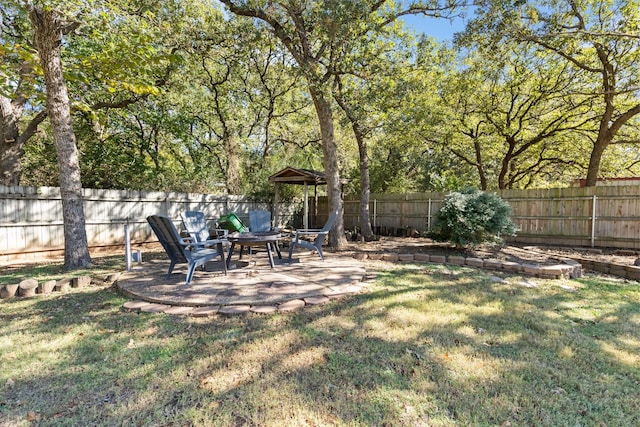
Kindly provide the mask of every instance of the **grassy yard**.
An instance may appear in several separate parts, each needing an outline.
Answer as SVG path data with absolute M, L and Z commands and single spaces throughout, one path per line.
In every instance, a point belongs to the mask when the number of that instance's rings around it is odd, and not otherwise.
M 197 318 L 123 312 L 124 297 L 111 288 L 89 287 L 51 296 L 0 301 L 0 426 L 45 425 L 86 426 L 90 425 L 317 426 L 335 425 L 358 426 L 640 426 L 640 289 L 639 284 L 591 277 L 576 281 L 547 281 L 512 276 L 500 281 L 483 271 L 437 265 L 409 265 L 381 273 L 366 293 L 289 314 L 234 317 Z

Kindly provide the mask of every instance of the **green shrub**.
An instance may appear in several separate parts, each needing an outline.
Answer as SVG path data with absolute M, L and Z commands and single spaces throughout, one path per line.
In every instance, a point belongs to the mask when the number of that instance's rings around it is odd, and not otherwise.
M 484 243 L 501 243 L 503 235 L 515 235 L 517 228 L 511 219 L 511 206 L 497 195 L 472 189 L 460 192 L 453 192 L 446 196 L 442 206 L 435 219 L 433 232 L 429 236 L 438 241 L 448 241 L 459 247 L 475 246 Z

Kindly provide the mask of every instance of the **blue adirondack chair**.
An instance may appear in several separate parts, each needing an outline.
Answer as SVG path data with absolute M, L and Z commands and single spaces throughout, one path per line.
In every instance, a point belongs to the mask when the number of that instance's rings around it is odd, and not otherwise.
M 189 235 L 191 241 L 205 247 L 216 245 L 219 239 L 225 239 L 228 232 L 228 230 L 215 228 L 214 232 L 217 238 L 215 239 L 211 239 L 212 232 L 208 227 L 204 213 L 200 211 L 186 211 L 181 213 L 181 217 L 184 228 Z
M 209 249 L 199 244 L 191 242 L 187 242 L 182 239 L 171 219 L 165 216 L 157 215 L 150 215 L 147 220 L 166 252 L 170 260 L 170 264 L 166 279 L 170 277 L 176 264 L 188 263 L 188 271 L 186 279 L 186 285 L 190 284 L 196 268 L 203 265 L 219 256 L 221 256 L 224 273 L 227 274 L 225 259 L 225 252 L 223 246 L 224 240 L 209 240 L 208 243 L 215 244 L 216 249 Z
M 317 252 L 322 260 L 324 260 L 322 249 L 322 245 L 330 230 L 338 216 L 338 211 L 332 211 L 322 229 L 300 229 L 296 230 L 296 233 L 290 244 L 289 251 L 289 261 L 291 261 L 294 248 L 300 246 Z M 312 241 L 308 241 L 301 238 L 304 236 L 311 236 L 314 235 L 317 237 Z

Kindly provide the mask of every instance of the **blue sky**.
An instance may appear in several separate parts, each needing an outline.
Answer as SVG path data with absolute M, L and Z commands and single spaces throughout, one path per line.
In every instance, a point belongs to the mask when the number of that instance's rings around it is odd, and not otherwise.
M 417 31 L 422 32 L 441 41 L 451 41 L 455 32 L 459 32 L 464 30 L 465 22 L 462 18 L 456 18 L 450 21 L 442 18 L 434 18 L 417 15 L 411 15 L 403 18 L 407 26 L 411 27 Z

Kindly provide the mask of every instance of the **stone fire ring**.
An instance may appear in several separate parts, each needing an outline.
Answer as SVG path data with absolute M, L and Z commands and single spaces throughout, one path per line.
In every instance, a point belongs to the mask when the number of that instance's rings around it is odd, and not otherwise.
M 268 313 L 296 310 L 308 305 L 315 305 L 361 291 L 366 285 L 363 281 L 366 274 L 363 262 L 349 257 L 326 257 L 323 262 L 316 254 L 294 260 L 291 264 L 280 260 L 273 269 L 264 261 L 265 257 L 254 255 L 234 263 L 225 277 L 219 261 L 207 264 L 205 271 L 196 271 L 190 286 L 185 285 L 186 266 L 177 266 L 169 279 L 165 279 L 169 260 L 160 260 L 147 262 L 122 275 L 116 284 L 120 291 L 134 300 L 124 303 L 124 309 L 130 311 L 205 316 L 219 314 Z

